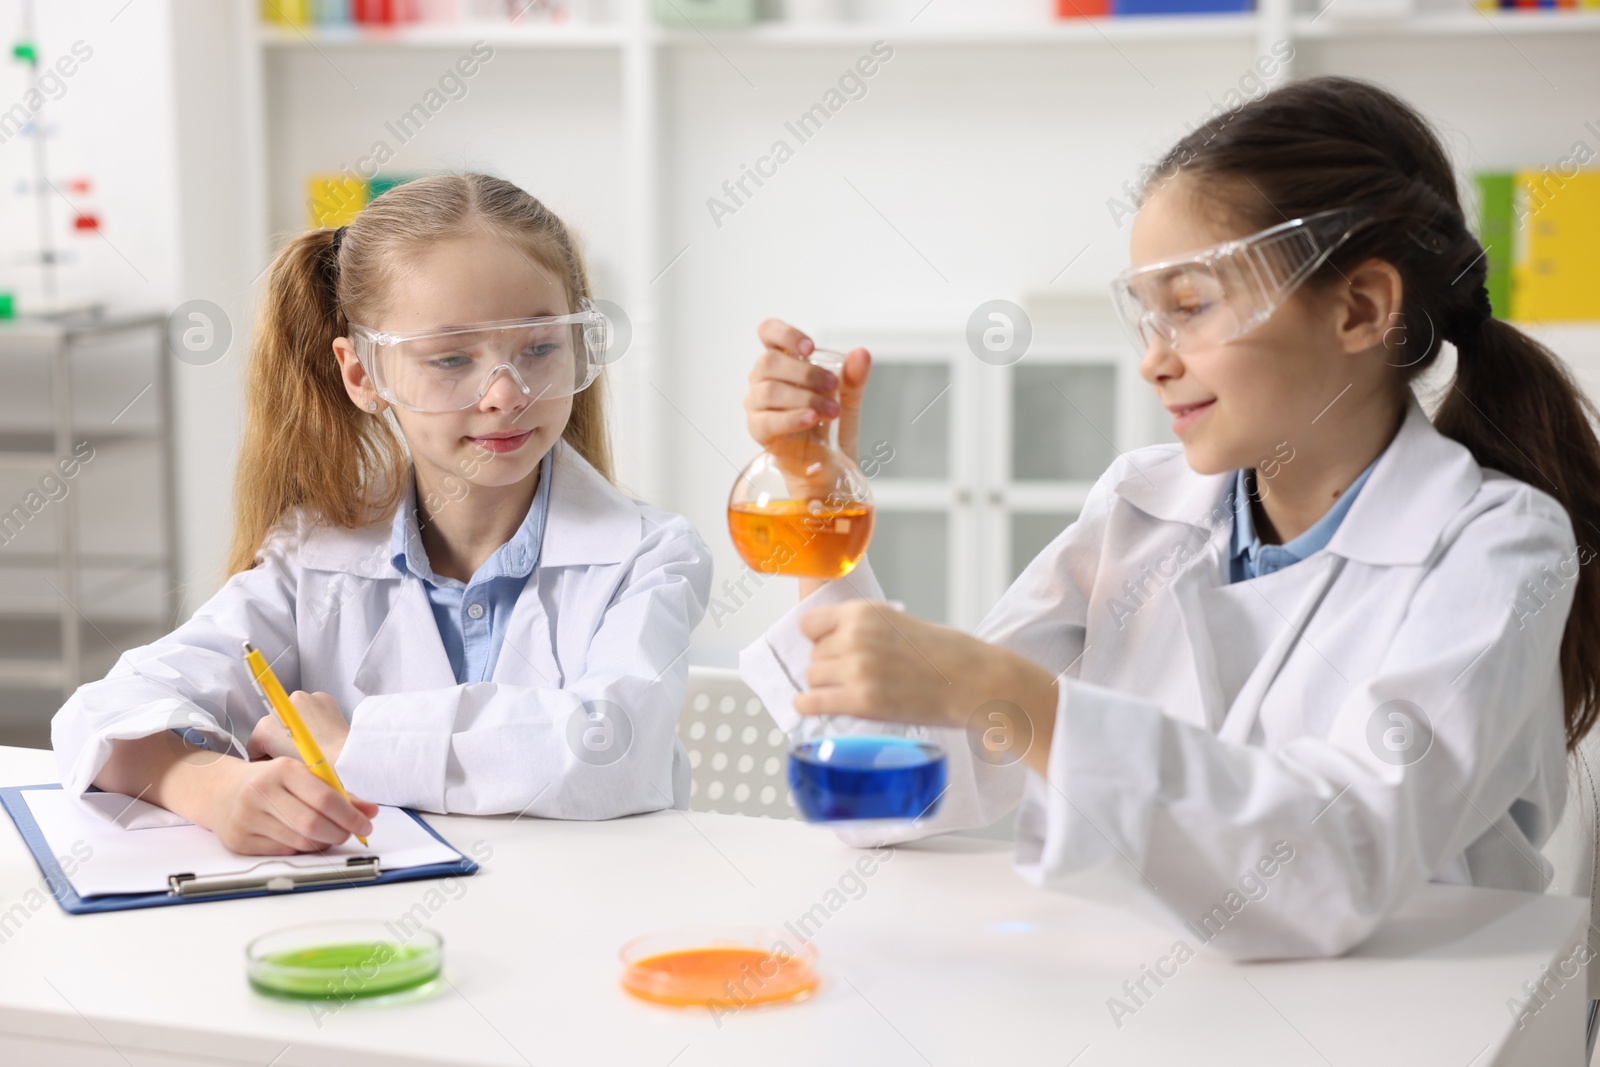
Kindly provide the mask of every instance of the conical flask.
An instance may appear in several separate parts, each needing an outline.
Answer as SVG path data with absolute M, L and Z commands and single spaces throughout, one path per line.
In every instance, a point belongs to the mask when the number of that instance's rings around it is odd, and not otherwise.
M 829 579 L 846 576 L 866 553 L 873 529 L 874 509 L 868 481 L 853 459 L 839 450 L 837 417 L 780 440 L 749 463 L 736 479 L 727 504 L 731 540 L 742 559 L 760 574 Z M 833 350 L 816 349 L 808 360 L 840 376 L 845 356 Z

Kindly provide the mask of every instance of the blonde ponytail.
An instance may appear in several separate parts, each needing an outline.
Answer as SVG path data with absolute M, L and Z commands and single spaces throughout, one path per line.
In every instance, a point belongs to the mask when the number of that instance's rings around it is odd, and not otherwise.
M 270 267 L 265 298 L 257 321 L 248 372 L 246 416 L 235 488 L 235 523 L 227 566 L 228 576 L 249 569 L 266 534 L 291 508 L 300 507 L 321 522 L 355 528 L 392 513 L 404 491 L 405 454 L 384 420 L 356 408 L 346 392 L 331 342 L 345 332 L 346 321 L 337 308 L 335 259 L 331 252 L 333 229 L 301 233 L 279 252 Z M 380 499 L 369 499 L 370 487 L 383 482 L 389 488 Z

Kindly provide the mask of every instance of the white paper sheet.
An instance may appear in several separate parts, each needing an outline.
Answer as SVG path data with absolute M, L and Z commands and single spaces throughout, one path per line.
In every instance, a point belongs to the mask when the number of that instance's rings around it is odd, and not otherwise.
M 132 798 L 118 794 L 88 794 L 96 810 L 90 810 L 61 790 L 26 790 L 23 795 L 53 854 L 69 860 L 63 865 L 74 890 L 83 897 L 125 893 L 166 892 L 169 874 L 188 872 L 203 876 L 251 870 L 265 874 L 299 867 L 320 867 L 352 856 L 377 855 L 384 871 L 460 860 L 460 852 L 436 839 L 402 809 L 381 806 L 366 847 L 351 837 L 345 844 L 316 853 L 287 857 L 242 856 L 227 849 L 211 831 L 181 820 L 177 826 L 139 812 Z
M 193 825 L 189 820 L 178 814 L 159 807 L 140 799 L 117 793 L 91 792 L 83 795 L 81 799 L 89 807 L 109 821 L 125 829 L 144 829 L 165 826 L 184 826 Z

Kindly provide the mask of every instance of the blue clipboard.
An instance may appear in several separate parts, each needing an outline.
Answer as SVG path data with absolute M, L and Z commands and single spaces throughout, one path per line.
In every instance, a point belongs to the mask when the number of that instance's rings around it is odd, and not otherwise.
M 183 896 L 170 892 L 104 895 L 85 899 L 76 893 L 46 841 L 22 794 L 31 790 L 60 790 L 60 784 L 0 788 L 0 803 L 9 814 L 42 872 L 57 903 L 69 914 L 94 913 L 262 896 L 269 896 L 376 885 L 394 882 L 475 874 L 479 865 L 463 855 L 459 862 L 448 862 L 379 872 L 360 881 L 334 878 L 327 882 L 297 885 L 292 888 L 273 888 L 266 886 L 200 896 Z M 439 842 L 454 849 L 447 841 L 413 811 L 402 808 Z M 339 870 L 336 866 L 325 869 L 331 874 Z

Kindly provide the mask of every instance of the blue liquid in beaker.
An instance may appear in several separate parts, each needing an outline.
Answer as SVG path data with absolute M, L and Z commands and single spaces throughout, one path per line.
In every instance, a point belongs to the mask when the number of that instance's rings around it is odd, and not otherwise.
M 808 822 L 878 819 L 909 820 L 933 815 L 946 785 L 946 759 L 944 751 L 932 743 L 901 737 L 875 736 L 840 736 L 805 742 L 791 749 L 787 776 L 796 806 Z

